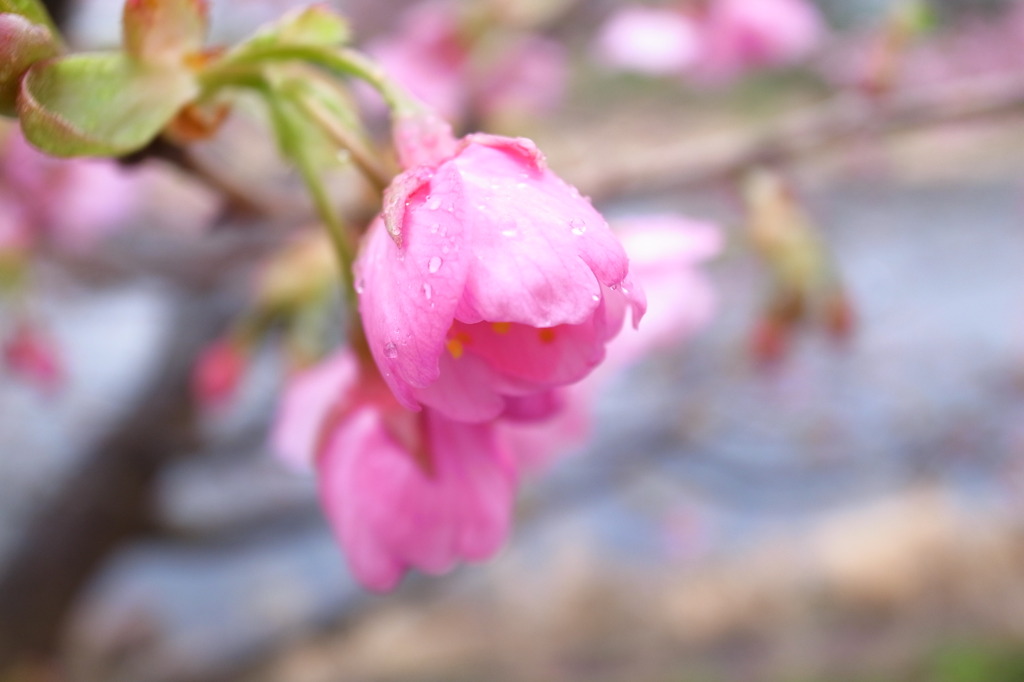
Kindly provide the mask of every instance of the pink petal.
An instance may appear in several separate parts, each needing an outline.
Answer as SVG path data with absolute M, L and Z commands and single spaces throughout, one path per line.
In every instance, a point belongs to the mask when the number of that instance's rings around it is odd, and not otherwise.
M 431 193 L 429 184 L 410 197 L 403 229 L 403 246 L 400 250 L 388 235 L 381 220 L 375 221 L 367 234 L 362 252 L 356 264 L 357 288 L 360 292 L 360 308 L 370 348 L 385 380 L 403 405 L 412 409 L 419 409 L 412 392 L 415 387 L 422 388 L 437 380 L 439 373 L 439 359 L 465 283 L 469 255 L 460 245 L 464 222 L 451 203 Z
M 319 462 L 321 500 L 356 577 L 371 590 L 393 589 L 404 571 L 413 567 L 433 574 L 449 570 L 458 560 L 483 560 L 499 549 L 507 535 L 516 483 L 515 470 L 508 456 L 499 445 L 491 425 L 464 425 L 428 411 L 420 418 L 430 443 L 433 471 L 428 474 L 396 442 L 384 428 L 380 413 L 368 406 L 340 424 Z
M 272 427 L 271 442 L 275 451 L 284 462 L 297 469 L 307 469 L 312 467 L 325 419 L 333 406 L 342 402 L 359 375 L 356 359 L 348 350 L 337 353 L 321 363 L 289 378 Z
M 540 389 L 573 383 L 584 377 L 603 359 L 606 338 L 604 314 L 596 314 L 582 324 L 539 329 L 519 324 L 510 324 L 498 327 L 490 323 L 467 325 L 458 322 L 452 329 L 467 339 L 467 352 L 485 359 L 489 365 L 499 372 L 514 379 L 534 384 Z
M 439 361 L 440 374 L 438 379 L 429 385 L 415 390 L 415 398 L 425 406 L 433 408 L 451 419 L 470 423 L 487 421 L 496 418 L 505 410 L 505 399 L 497 390 L 500 384 L 494 370 L 479 358 L 469 353 L 465 353 L 457 359 L 446 351 L 441 353 Z
M 576 190 L 537 163 L 536 156 L 516 140 L 497 144 L 471 143 L 454 159 L 440 167 L 432 183 L 436 193 L 459 198 L 463 219 L 473 228 L 465 230 L 465 247 L 472 253 L 465 295 L 455 316 L 463 322 L 492 321 L 516 322 L 536 327 L 583 323 L 593 312 L 600 298 L 601 284 L 617 284 L 625 277 L 628 265 L 625 254 L 599 213 Z

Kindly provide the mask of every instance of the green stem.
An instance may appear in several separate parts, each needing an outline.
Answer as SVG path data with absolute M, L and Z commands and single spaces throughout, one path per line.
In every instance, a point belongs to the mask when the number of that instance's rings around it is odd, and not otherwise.
M 310 63 L 333 72 L 363 80 L 380 93 L 389 107 L 397 115 L 421 111 L 424 105 L 394 81 L 374 62 L 365 55 L 353 49 L 330 49 L 314 46 L 274 45 L 248 49 L 233 55 L 227 55 L 220 63 L 208 68 L 204 75 L 215 80 L 220 77 L 220 72 L 237 72 L 239 67 L 255 66 L 270 61 L 280 61 L 295 60 Z
M 296 130 L 297 121 L 285 107 L 296 105 L 291 99 L 284 99 L 280 93 L 266 92 L 266 98 L 283 152 L 296 166 L 312 198 L 317 213 L 325 225 L 338 261 L 342 280 L 343 294 L 349 310 L 355 311 L 357 307 L 357 299 L 353 271 L 355 252 L 350 236 L 340 216 L 332 204 L 329 196 L 306 146 L 301 142 L 301 132 Z
M 340 147 L 348 151 L 354 163 L 379 192 L 383 192 L 391 182 L 392 176 L 375 160 L 374 156 L 359 139 L 338 122 L 325 107 L 311 98 L 305 97 L 297 97 L 295 104 L 314 122 Z

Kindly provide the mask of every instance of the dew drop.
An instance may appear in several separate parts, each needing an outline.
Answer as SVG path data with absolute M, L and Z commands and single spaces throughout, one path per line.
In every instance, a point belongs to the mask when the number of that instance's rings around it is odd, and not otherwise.
M 501 231 L 501 235 L 508 238 L 517 237 L 518 233 L 516 229 L 507 229 Z
M 596 294 L 592 295 L 592 300 L 596 302 L 600 301 L 601 299 L 600 295 Z
M 433 195 L 428 198 L 426 204 L 426 208 L 429 210 L 434 211 L 440 208 L 441 200 L 439 196 Z
M 364 277 L 359 277 L 355 282 L 354 286 L 357 294 L 362 294 L 365 290 L 366 285 Z
M 429 230 L 431 234 L 435 234 L 439 231 L 440 227 L 439 223 L 434 223 L 430 226 Z
M 428 271 L 432 274 L 437 273 L 444 261 L 438 256 L 433 256 L 428 262 Z
M 398 355 L 398 349 L 396 344 L 392 342 L 387 342 L 384 346 L 383 351 L 385 356 L 390 359 L 395 359 Z
M 572 234 L 579 236 L 584 234 L 587 228 L 584 220 L 576 218 L 573 218 L 568 221 Z
M 423 286 L 423 291 L 425 299 L 429 301 L 432 297 L 432 288 L 430 284 L 426 283 Z

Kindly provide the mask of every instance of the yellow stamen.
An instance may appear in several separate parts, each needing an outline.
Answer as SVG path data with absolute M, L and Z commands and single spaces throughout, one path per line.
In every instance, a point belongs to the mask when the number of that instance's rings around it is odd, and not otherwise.
M 460 331 L 452 336 L 447 342 L 447 348 L 453 358 L 458 359 L 462 356 L 466 345 L 470 345 L 471 341 L 469 334 L 463 331 Z
M 542 343 L 549 344 L 555 341 L 556 335 L 556 330 L 552 328 L 543 328 L 538 330 L 538 335 Z
M 507 322 L 498 322 L 492 324 L 492 327 L 495 332 L 502 335 L 506 334 L 510 331 L 511 327 L 511 323 Z

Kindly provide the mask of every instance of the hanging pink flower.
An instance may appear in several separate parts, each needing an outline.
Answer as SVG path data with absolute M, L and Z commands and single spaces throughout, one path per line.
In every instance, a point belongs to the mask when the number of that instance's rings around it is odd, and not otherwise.
M 401 403 L 412 410 L 428 405 L 454 420 L 476 422 L 489 420 L 505 412 L 508 399 L 578 382 L 603 360 L 606 343 L 619 332 L 628 307 L 632 307 L 634 324 L 646 308 L 643 294 L 630 283 L 627 254 L 591 203 L 547 168 L 542 156 L 531 141 L 476 134 L 445 146 L 432 134 L 425 149 L 418 149 L 399 121 L 397 138 L 401 158 L 423 162 L 398 176 L 386 192 L 384 215 L 371 226 L 355 270 L 361 313 L 370 348 L 384 378 Z
M 291 379 L 271 435 L 275 448 L 290 464 L 316 467 L 321 503 L 356 578 L 368 588 L 380 591 L 392 589 L 409 568 L 437 574 L 449 570 L 459 561 L 478 561 L 491 557 L 503 545 L 510 523 L 517 477 L 511 456 L 499 441 L 493 424 L 466 424 L 452 421 L 429 409 L 416 414 L 399 406 L 372 367 L 361 366 L 355 355 L 346 350 Z

